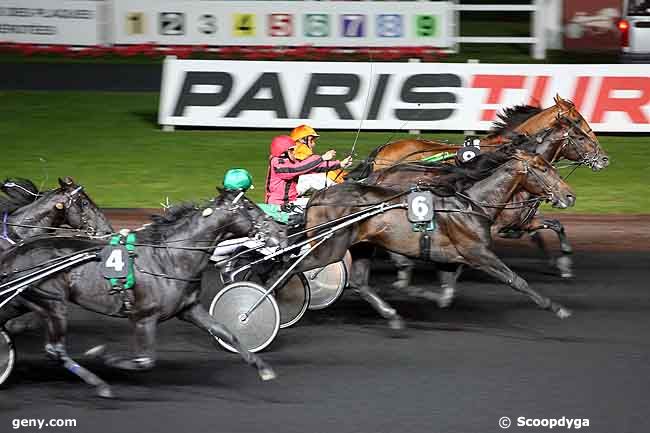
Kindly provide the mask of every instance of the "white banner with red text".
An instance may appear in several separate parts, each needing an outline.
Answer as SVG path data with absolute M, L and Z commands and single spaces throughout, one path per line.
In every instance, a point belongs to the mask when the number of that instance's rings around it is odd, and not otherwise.
M 488 130 L 498 111 L 509 106 L 528 104 L 546 107 L 554 104 L 553 97 L 557 94 L 572 101 L 595 131 L 628 132 L 650 132 L 650 64 L 572 65 L 390 63 L 224 61 L 183 60 L 167 58 L 164 65 L 158 123 L 165 125 L 267 128 L 292 128 L 301 123 L 307 123 L 318 129 L 362 129 Z
M 39 44 L 47 44 L 81 46 L 92 46 L 107 42 L 104 34 L 107 27 L 107 18 L 104 13 L 104 2 L 94 1 L 66 0 L 0 0 L 0 42 Z

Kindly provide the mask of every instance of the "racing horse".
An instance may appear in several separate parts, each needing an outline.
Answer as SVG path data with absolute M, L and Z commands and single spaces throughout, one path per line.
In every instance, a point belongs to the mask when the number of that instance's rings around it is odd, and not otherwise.
M 561 318 L 569 317 L 570 310 L 538 293 L 498 258 L 491 250 L 491 227 L 505 207 L 520 189 L 551 202 L 554 207 L 565 208 L 574 205 L 575 197 L 568 184 L 563 181 L 555 169 L 541 156 L 515 150 L 508 152 L 500 151 L 485 155 L 478 161 L 471 161 L 466 168 L 448 165 L 446 174 L 433 186 L 436 230 L 429 232 L 415 232 L 407 220 L 407 210 L 403 208 L 390 209 L 355 223 L 335 233 L 327 239 L 296 267 L 296 271 L 305 271 L 340 260 L 350 246 L 364 242 L 370 243 L 409 257 L 436 262 L 443 288 L 455 285 L 458 265 L 464 264 L 483 271 L 519 292 L 526 294 L 540 307 L 551 311 Z M 343 183 L 315 193 L 309 202 L 306 212 L 306 226 L 309 236 L 316 235 L 319 225 L 378 205 L 382 207 L 401 203 L 408 191 L 403 183 L 400 190 L 357 183 Z M 389 323 L 392 328 L 403 328 L 403 321 L 397 312 L 374 292 L 368 285 L 370 259 L 363 258 L 353 261 L 352 284 L 360 293 Z
M 89 235 L 105 235 L 113 232 L 111 225 L 103 213 L 86 193 L 82 186 L 78 185 L 71 177 L 58 178 L 59 188 L 47 191 L 39 191 L 31 180 L 18 178 L 7 179 L 0 185 L 0 189 L 5 195 L 0 195 L 0 215 L 2 219 L 2 233 L 0 237 L 0 252 L 8 249 L 17 242 L 26 238 L 60 230 L 63 225 L 68 226 L 73 229 L 62 229 L 69 233 L 81 233 Z M 12 321 L 6 324 L 6 329 L 12 334 L 16 334 L 27 328 L 37 327 L 38 323 L 29 315 Z
M 109 265 L 110 258 L 89 261 L 67 268 L 36 283 L 6 304 L 0 311 L 0 326 L 10 319 L 30 311 L 36 311 L 46 322 L 46 354 L 93 387 L 100 397 L 112 397 L 112 391 L 108 384 L 73 360 L 66 351 L 67 308 L 66 303 L 70 301 L 92 311 L 109 316 L 128 318 L 133 326 L 135 337 L 134 354 L 122 356 L 109 353 L 106 346 L 94 347 L 87 354 L 103 359 L 107 365 L 124 370 L 145 370 L 154 368 L 156 327 L 160 322 L 175 317 L 193 324 L 212 335 L 226 341 L 238 351 L 246 363 L 256 367 L 261 378 L 267 380 L 275 377 L 274 371 L 258 357 L 242 347 L 237 338 L 205 311 L 199 302 L 200 276 L 208 262 L 212 248 L 220 241 L 231 236 L 265 235 L 271 245 L 279 245 L 277 227 L 256 205 L 235 191 L 224 191 L 204 205 L 185 204 L 169 209 L 164 216 L 155 216 L 152 223 L 137 231 L 136 255 L 133 262 L 134 288 L 114 294 L 102 268 Z M 40 264 L 86 252 L 99 252 L 108 244 L 99 240 L 55 236 L 31 238 L 7 251 L 0 259 L 0 275 L 4 275 L 3 282 L 14 280 Z
M 602 147 L 580 128 L 562 118 L 556 118 L 550 126 L 532 135 L 519 134 L 511 137 L 511 143 L 502 145 L 498 149 L 519 148 L 525 151 L 538 154 L 551 163 L 563 160 L 598 168 L 607 158 L 607 154 Z M 535 205 L 512 206 L 501 213 L 493 228 L 493 232 L 503 237 L 520 237 L 527 233 L 553 265 L 557 266 L 562 277 L 569 277 L 573 275 L 571 258 L 572 248 L 567 238 L 563 225 L 556 219 L 542 219 L 536 212 L 540 202 Z M 364 182 L 370 184 L 393 186 L 403 183 L 416 183 L 422 178 L 430 182 L 441 170 L 441 166 L 445 164 L 410 161 L 396 164 L 388 168 L 373 172 Z M 414 262 L 395 254 L 391 254 L 391 258 L 398 266 L 398 280 L 394 283 L 397 288 L 405 288 L 409 286 Z M 553 230 L 558 237 L 562 255 L 555 261 L 549 253 L 539 232 L 544 229 Z M 525 203 L 531 196 L 523 191 L 513 196 L 513 202 Z M 443 301 L 444 307 L 448 303 Z
M 47 191 L 40 191 L 29 179 L 7 179 L 0 185 L 0 189 L 5 195 L 0 195 L 0 216 L 2 220 L 2 233 L 0 239 L 0 251 L 6 250 L 22 239 L 54 231 L 64 225 L 70 226 L 76 232 L 82 232 L 89 235 L 102 235 L 112 233 L 113 229 L 107 219 L 84 190 L 83 186 L 77 185 L 71 177 L 58 178 L 59 188 Z
M 580 130 L 594 142 L 598 144 L 598 140 L 588 123 L 579 112 L 571 101 L 563 99 L 558 94 L 554 99 L 555 104 L 545 109 L 524 105 L 505 109 L 503 113 L 498 115 L 500 121 L 495 122 L 489 134 L 480 140 L 481 151 L 494 151 L 501 145 L 509 141 L 510 137 L 519 134 L 534 134 L 547 128 L 560 119 Z M 354 168 L 347 176 L 353 179 L 361 179 L 366 177 L 373 171 L 382 169 L 401 162 L 416 161 L 450 152 L 453 156 L 462 147 L 445 142 L 419 139 L 403 139 L 387 143 L 377 148 L 363 161 Z M 607 154 L 603 153 L 598 155 L 591 168 L 596 171 L 606 167 L 609 163 Z

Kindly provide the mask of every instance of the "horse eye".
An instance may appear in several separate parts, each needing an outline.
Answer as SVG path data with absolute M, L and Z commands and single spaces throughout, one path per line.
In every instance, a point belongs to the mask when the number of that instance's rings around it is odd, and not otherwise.
M 87 200 L 83 200 L 82 203 L 83 206 L 85 207 L 89 205 L 89 201 Z

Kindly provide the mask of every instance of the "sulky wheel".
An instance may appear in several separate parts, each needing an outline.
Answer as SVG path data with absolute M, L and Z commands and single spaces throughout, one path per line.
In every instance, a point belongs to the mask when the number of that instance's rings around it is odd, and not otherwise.
M 280 328 L 286 328 L 291 326 L 297 322 L 305 313 L 310 303 L 310 286 L 305 276 L 301 272 L 291 276 L 286 283 L 279 288 L 275 290 L 275 296 L 280 312 Z
M 257 352 L 262 350 L 272 342 L 277 334 L 280 324 L 280 312 L 273 296 L 265 294 L 265 290 L 261 285 L 248 281 L 241 281 L 227 285 L 214 297 L 209 310 L 210 314 L 236 336 L 247 349 L 252 352 Z M 217 338 L 218 343 L 229 351 L 236 352 L 234 348 L 222 340 Z M 261 299 L 262 300 L 256 308 L 247 316 L 248 311 Z
M 348 282 L 349 274 L 351 267 L 351 255 L 347 251 L 344 260 L 330 264 L 323 268 L 315 269 L 305 272 L 309 285 L 311 293 L 311 299 L 309 309 L 314 310 L 324 309 L 332 304 L 340 297 Z
M 4 383 L 10 375 L 15 363 L 15 351 L 13 343 L 10 337 L 4 330 L 0 330 L 0 386 Z

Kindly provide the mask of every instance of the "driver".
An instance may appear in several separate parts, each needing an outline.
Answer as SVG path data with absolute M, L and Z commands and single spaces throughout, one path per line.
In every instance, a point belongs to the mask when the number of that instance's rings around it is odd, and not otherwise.
M 266 192 L 265 203 L 283 206 L 296 201 L 298 194 L 297 188 L 298 178 L 311 173 L 325 173 L 349 166 L 352 158 L 347 158 L 342 161 L 333 160 L 336 153 L 333 149 L 320 156 L 311 154 L 300 160 L 297 155 L 303 156 L 307 153 L 312 151 L 312 147 L 304 142 L 297 142 L 288 136 L 278 136 L 273 139 L 271 145 L 271 153 L 266 182 Z
M 265 250 L 262 248 L 264 244 L 261 240 L 244 237 L 222 241 L 216 246 L 210 259 L 215 262 L 219 262 L 225 260 L 236 251 L 242 247 L 251 249 L 260 248 L 260 252 Z M 223 185 L 225 190 L 230 191 L 239 191 L 243 192 L 253 188 L 252 181 L 252 177 L 247 170 L 240 168 L 234 168 L 227 171 L 224 177 Z M 230 263 L 223 265 L 217 264 L 222 273 L 227 272 Z
M 298 178 L 297 189 L 298 195 L 302 196 L 310 190 L 317 190 L 325 188 L 334 184 L 343 182 L 344 178 L 341 168 L 336 170 L 331 170 L 326 173 L 314 173 L 302 175 Z M 310 125 L 301 125 L 291 130 L 290 137 L 295 141 L 296 145 L 294 153 L 296 158 L 301 161 L 312 155 L 317 141 L 320 136 Z M 351 164 L 351 156 L 346 158 L 342 162 L 343 169 Z

